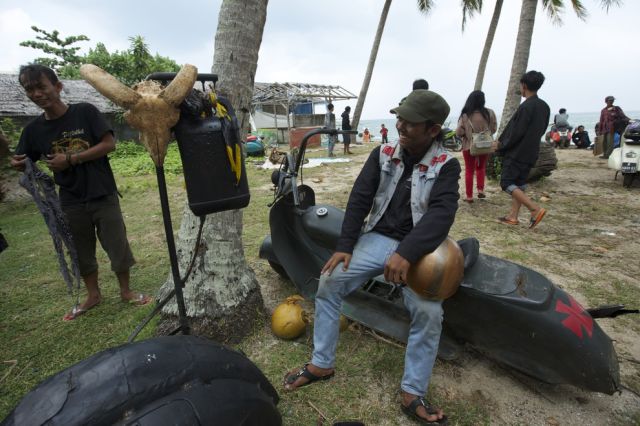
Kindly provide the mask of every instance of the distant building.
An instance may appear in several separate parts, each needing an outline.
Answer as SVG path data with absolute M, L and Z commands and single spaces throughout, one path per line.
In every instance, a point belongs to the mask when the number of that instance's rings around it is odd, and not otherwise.
M 354 99 L 358 97 L 340 86 L 303 83 L 267 83 L 255 82 L 252 100 L 252 118 L 256 129 L 270 129 L 275 130 L 278 141 L 286 143 L 292 146 L 297 146 L 302 135 L 312 128 L 321 127 L 324 123 L 325 108 L 320 114 L 314 114 L 314 105 L 319 104 L 323 105 L 340 100 Z
M 98 108 L 112 125 L 118 140 L 138 140 L 138 132 L 127 125 L 121 115 L 123 110 L 103 96 L 84 80 L 61 80 L 63 84 L 62 99 L 67 103 L 89 102 Z M 11 118 L 17 126 L 24 127 L 29 121 L 42 114 L 42 110 L 29 100 L 19 83 L 17 74 L 0 74 L 0 118 Z

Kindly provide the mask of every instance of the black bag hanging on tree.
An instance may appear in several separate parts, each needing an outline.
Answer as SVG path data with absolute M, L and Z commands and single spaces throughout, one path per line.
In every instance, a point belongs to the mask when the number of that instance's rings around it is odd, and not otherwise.
M 194 89 L 181 105 L 181 118 L 173 129 L 177 139 L 182 161 L 189 206 L 195 215 L 200 216 L 221 211 L 239 209 L 245 207 L 249 204 L 250 197 L 238 124 L 233 108 L 228 100 L 215 97 L 215 93 L 206 94 Z

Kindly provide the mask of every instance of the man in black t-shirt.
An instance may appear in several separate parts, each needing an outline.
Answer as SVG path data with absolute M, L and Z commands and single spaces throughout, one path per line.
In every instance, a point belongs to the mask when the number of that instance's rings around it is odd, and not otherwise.
M 120 208 L 115 181 L 107 156 L 116 147 L 113 131 L 99 112 L 93 105 L 86 103 L 68 105 L 61 100 L 60 95 L 63 85 L 51 69 L 41 65 L 27 65 L 20 68 L 19 80 L 29 99 L 45 112 L 28 124 L 24 129 L 11 164 L 17 170 L 23 171 L 27 157 L 33 161 L 44 160 L 54 175 L 54 181 L 59 187 L 60 202 L 68 223 L 78 255 L 79 269 L 88 292 L 86 300 L 74 308 L 63 317 L 64 321 L 73 320 L 102 301 L 98 282 L 98 266 L 95 255 L 97 237 L 110 258 L 112 269 L 118 278 L 122 300 L 141 305 L 152 301 L 149 297 L 132 291 L 129 286 L 130 277 L 129 269 L 135 262 L 127 240 L 126 231 Z

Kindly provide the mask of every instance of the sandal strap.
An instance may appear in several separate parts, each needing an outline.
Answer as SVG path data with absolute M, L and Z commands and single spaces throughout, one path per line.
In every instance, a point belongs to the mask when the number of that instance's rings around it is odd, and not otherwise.
M 413 413 L 417 413 L 417 410 L 418 406 L 423 406 L 429 415 L 434 415 L 438 413 L 438 410 L 434 407 L 423 397 L 419 397 L 415 399 L 409 404 L 408 409 Z

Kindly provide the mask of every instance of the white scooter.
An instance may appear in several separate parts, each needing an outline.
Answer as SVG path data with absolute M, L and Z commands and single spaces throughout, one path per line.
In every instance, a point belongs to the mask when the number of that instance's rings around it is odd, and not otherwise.
M 619 172 L 623 174 L 623 186 L 628 188 L 632 186 L 633 181 L 640 171 L 640 120 L 631 120 L 620 138 L 620 147 L 613 150 L 608 160 L 608 167 L 616 171 L 614 179 L 616 179 Z

